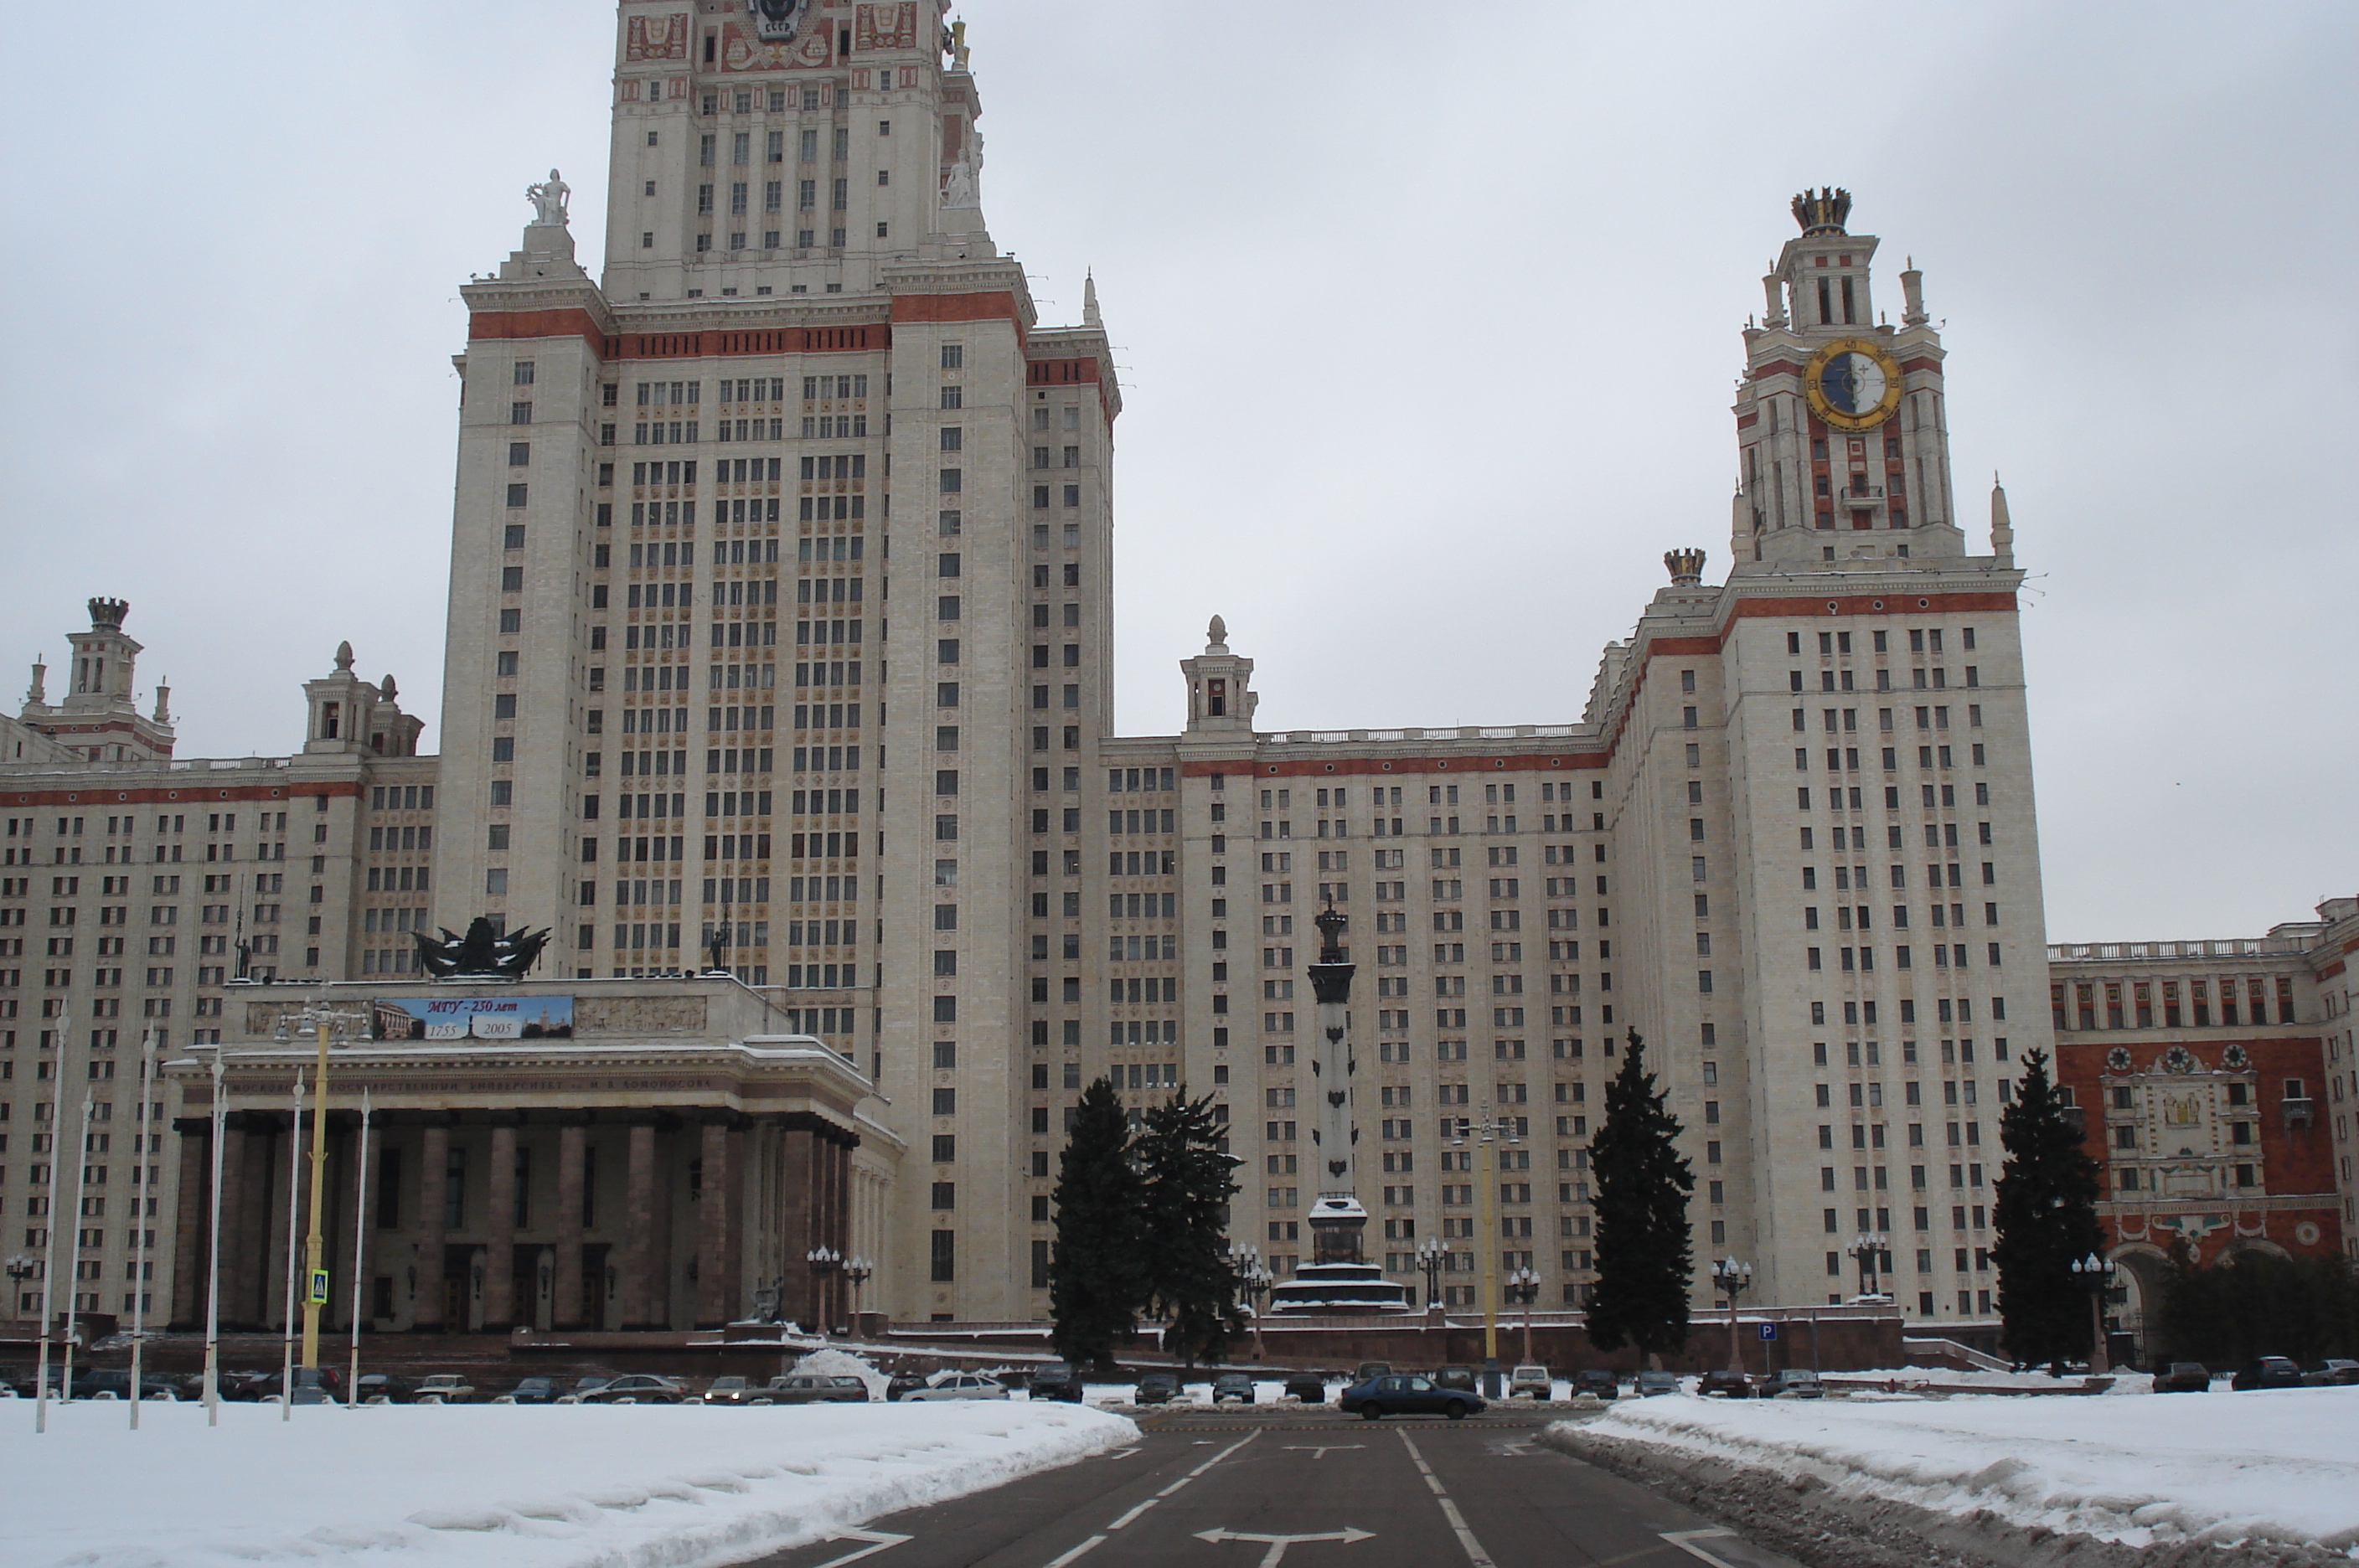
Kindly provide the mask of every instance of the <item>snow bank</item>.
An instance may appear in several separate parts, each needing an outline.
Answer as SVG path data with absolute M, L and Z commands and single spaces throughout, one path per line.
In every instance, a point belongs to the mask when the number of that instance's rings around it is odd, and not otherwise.
M 848 1376 L 861 1377 L 867 1387 L 870 1399 L 876 1401 L 886 1399 L 890 1380 L 865 1359 L 840 1349 L 831 1347 L 814 1351 L 800 1357 L 794 1365 L 793 1372 L 820 1376 Z
M 1870 1396 L 1819 1400 L 1708 1400 L 1686 1395 L 1618 1400 L 1603 1415 L 1570 1430 L 1585 1439 L 1607 1439 L 1756 1467 L 1799 1486 L 1819 1483 L 1836 1499 L 1885 1498 L 1957 1517 L 1991 1513 L 2012 1523 L 2138 1546 L 2190 1540 L 2215 1544 L 2311 1541 L 2359 1556 L 2359 1387 L 2151 1396 L 2143 1399 Z
M 1136 1440 L 1133 1422 L 1067 1404 L 890 1404 L 737 1408 L 645 1406 L 304 1407 L 283 1423 L 277 1405 L 227 1404 L 210 1431 L 201 1404 L 145 1404 L 140 1432 L 128 1432 L 123 1404 L 85 1402 L 50 1410 L 49 1434 L 34 1435 L 29 1405 L 1 1406 L 0 1465 L 11 1501 L 0 1524 L 0 1563 L 34 1568 L 244 1568 L 366 1552 L 378 1568 L 703 1568 L 791 1547 L 886 1513 L 972 1492 Z

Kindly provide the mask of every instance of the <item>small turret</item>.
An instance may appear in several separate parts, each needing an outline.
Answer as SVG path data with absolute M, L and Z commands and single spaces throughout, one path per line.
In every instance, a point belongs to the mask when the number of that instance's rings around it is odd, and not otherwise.
M 2011 566 L 2014 562 L 2014 535 L 2006 496 L 1998 476 L 1995 471 L 1991 504 L 1991 541 L 1993 552 L 2001 564 Z

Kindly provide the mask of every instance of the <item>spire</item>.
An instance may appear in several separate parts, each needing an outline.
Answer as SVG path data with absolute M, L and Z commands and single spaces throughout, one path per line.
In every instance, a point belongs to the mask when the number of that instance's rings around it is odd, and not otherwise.
M 1991 541 L 1994 554 L 2006 564 L 2012 564 L 2014 536 L 2006 495 L 1995 470 L 1991 504 Z
M 353 668 L 355 656 L 349 640 L 341 641 L 335 655 L 335 669 L 340 673 L 349 674 Z
M 169 705 L 170 687 L 168 675 L 156 688 L 153 721 L 160 725 L 170 724 Z
M 1226 654 L 1229 650 L 1226 644 L 1226 627 L 1224 618 L 1217 614 L 1211 618 L 1207 632 L 1208 646 L 1205 651 L 1209 654 Z
M 1899 275 L 1904 295 L 1903 326 L 1921 325 L 1929 320 L 1922 299 L 1922 273 L 1915 268 L 1912 256 L 1906 258 L 1906 267 Z
M 395 701 L 397 696 L 397 689 L 394 675 L 388 673 L 383 679 L 380 684 L 380 690 L 384 700 L 389 702 Z
M 1095 328 L 1103 326 L 1093 273 L 1085 273 L 1083 312 L 1084 325 Z
M 47 668 L 44 656 L 38 654 L 31 670 L 31 680 L 27 697 L 27 705 L 31 706 L 46 705 L 46 681 Z
M 1781 279 L 1777 272 L 1774 268 L 1762 278 L 1766 299 L 1766 307 L 1762 325 L 1768 329 L 1782 329 L 1788 324 Z

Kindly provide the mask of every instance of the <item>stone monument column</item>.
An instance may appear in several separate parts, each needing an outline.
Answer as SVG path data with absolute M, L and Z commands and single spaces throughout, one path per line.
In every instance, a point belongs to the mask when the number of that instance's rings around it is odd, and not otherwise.
M 1322 940 L 1319 960 L 1308 968 L 1317 1004 L 1318 1041 L 1312 1070 L 1318 1100 L 1314 1136 L 1319 1161 L 1317 1197 L 1310 1216 L 1316 1264 L 1363 1263 L 1362 1238 L 1367 1216 L 1356 1197 L 1352 1082 L 1355 1068 L 1346 1033 L 1350 987 L 1355 971 L 1340 942 L 1347 919 L 1331 906 L 1315 919 Z

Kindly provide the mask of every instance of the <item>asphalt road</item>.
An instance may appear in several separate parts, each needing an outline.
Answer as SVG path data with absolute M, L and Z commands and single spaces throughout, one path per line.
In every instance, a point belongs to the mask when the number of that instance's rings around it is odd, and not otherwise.
M 1453 1423 L 1439 1418 L 1345 1419 L 1333 1410 L 1264 1415 L 1201 1412 L 1150 1417 L 1137 1445 L 953 1501 L 871 1521 L 864 1531 L 758 1560 L 763 1568 L 1569 1568 L 1627 1564 L 1681 1568 L 1793 1568 L 1788 1560 L 1754 1546 L 1649 1491 L 1538 1444 L 1541 1420 L 1506 1413 Z

